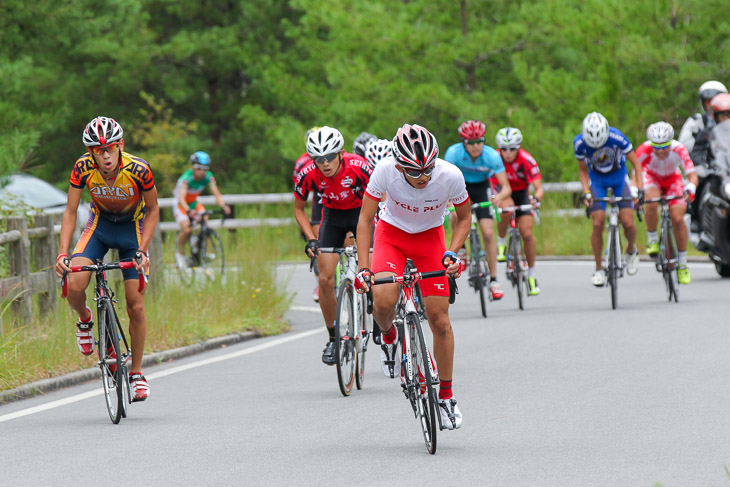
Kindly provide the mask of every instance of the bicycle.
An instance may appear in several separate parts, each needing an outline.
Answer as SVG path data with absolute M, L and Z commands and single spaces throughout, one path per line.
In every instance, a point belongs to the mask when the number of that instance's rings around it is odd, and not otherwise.
M 97 260 L 95 264 L 70 266 L 72 272 L 92 272 L 96 275 L 95 292 L 95 298 L 97 314 L 97 332 L 96 343 L 99 356 L 98 366 L 100 366 L 107 409 L 111 420 L 114 424 L 118 424 L 122 418 L 127 416 L 127 405 L 132 402 L 127 364 L 131 356 L 132 352 L 123 329 L 119 321 L 114 305 L 118 301 L 107 283 L 105 271 L 116 269 L 135 269 L 135 263 L 131 261 L 119 262 L 104 264 L 102 260 Z M 63 299 L 67 297 L 67 276 L 68 272 L 64 272 L 61 282 Z M 147 282 L 147 275 L 140 272 L 138 292 L 142 292 Z M 136 262 L 141 262 L 141 254 L 137 253 L 135 257 Z M 65 264 L 69 266 L 70 260 L 65 258 Z
M 662 273 L 666 288 L 668 301 L 673 300 L 678 303 L 678 291 L 679 287 L 678 274 L 678 254 L 676 241 L 673 229 L 673 225 L 669 213 L 669 207 L 668 202 L 677 199 L 684 199 L 684 196 L 673 195 L 675 196 L 663 196 L 645 200 L 645 203 L 661 203 L 660 250 L 655 257 L 655 263 L 657 271 Z
M 420 297 L 419 280 L 444 276 L 447 271 L 443 270 L 424 272 L 418 272 L 411 259 L 407 259 L 402 275 L 377 278 L 372 281 L 372 285 L 395 283 L 401 284 L 400 296 L 396 305 L 396 314 L 392 325 L 398 327 L 398 343 L 401 353 L 401 384 L 403 392 L 413 408 L 415 417 L 419 420 L 427 449 L 431 454 L 435 454 L 437 443 L 437 431 L 444 429 L 441 420 L 436 389 L 439 383 L 437 368 L 425 341 L 422 324 L 423 300 L 416 297 Z M 452 305 L 458 292 L 454 279 L 449 277 L 450 294 L 449 301 Z M 368 313 L 373 312 L 369 302 Z
M 355 245 L 342 248 L 332 247 L 319 248 L 321 253 L 339 253 L 339 261 L 336 272 L 336 286 L 337 312 L 335 322 L 335 342 L 336 366 L 339 387 L 342 394 L 347 397 L 352 391 L 354 383 L 359 391 L 364 386 L 365 358 L 368 343 L 372 327 L 371 318 L 366 312 L 366 295 L 355 293 L 354 282 L 358 270 L 357 251 Z
M 619 210 L 617 204 L 622 201 L 631 201 L 632 197 L 619 197 L 611 195 L 606 197 L 596 197 L 591 199 L 600 202 L 605 202 L 608 206 L 608 217 L 606 225 L 608 230 L 603 259 L 603 267 L 606 272 L 608 283 L 611 289 L 611 297 L 612 309 L 616 309 L 618 305 L 618 279 L 624 277 L 624 270 L 626 265 L 622 255 L 618 218 Z M 641 219 L 640 214 L 638 212 L 640 221 Z
M 482 316 L 487 318 L 487 301 L 493 301 L 491 292 L 489 288 L 491 277 L 488 264 L 486 258 L 486 253 L 482 248 L 478 220 L 476 216 L 476 210 L 480 208 L 485 208 L 494 206 L 490 200 L 485 202 L 475 203 L 471 205 L 471 225 L 468 239 L 470 247 L 470 256 L 467 269 L 468 271 L 468 283 L 479 295 Z M 500 221 L 499 213 L 497 211 L 496 220 Z M 452 207 L 448 210 L 452 213 L 456 209 Z
M 204 275 L 211 280 L 215 279 L 216 274 L 223 275 L 225 265 L 222 241 L 218 233 L 208 225 L 208 217 L 216 212 L 207 210 L 200 213 L 195 217 L 191 219 L 191 234 L 185 243 L 180 247 L 179 240 L 179 232 L 176 242 L 176 266 L 182 281 L 186 284 L 191 284 L 195 279 L 199 267 Z M 231 216 L 221 212 L 223 221 Z
M 520 310 L 524 310 L 524 303 L 525 295 L 530 297 L 528 278 L 527 274 L 528 270 L 528 265 L 523 246 L 520 232 L 517 223 L 516 211 L 530 211 L 537 208 L 530 204 L 501 207 L 498 212 L 510 212 L 510 226 L 508 230 L 508 236 L 506 270 L 506 276 L 516 290 L 518 299 L 518 305 Z M 536 222 L 539 223 L 539 216 L 536 212 L 535 216 Z

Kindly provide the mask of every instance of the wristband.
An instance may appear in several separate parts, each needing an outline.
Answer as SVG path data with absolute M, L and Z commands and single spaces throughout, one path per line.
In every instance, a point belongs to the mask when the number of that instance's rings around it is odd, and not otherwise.
M 68 258 L 68 254 L 64 253 L 60 253 L 62 254 L 58 254 L 56 261 L 57 262 L 63 257 L 64 257 Z

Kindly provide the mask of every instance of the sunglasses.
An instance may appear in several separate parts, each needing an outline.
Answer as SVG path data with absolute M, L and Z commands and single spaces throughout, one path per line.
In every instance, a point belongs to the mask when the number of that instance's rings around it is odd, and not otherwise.
M 207 166 L 201 165 L 193 165 L 192 168 L 196 170 L 207 170 L 208 168 Z
M 652 142 L 651 145 L 652 148 L 656 150 L 661 150 L 669 148 L 671 144 L 671 142 L 669 142 L 662 144 L 656 144 Z
M 410 177 L 414 179 L 418 179 L 421 175 L 427 176 L 431 175 L 434 169 L 433 165 L 432 167 L 427 168 L 422 170 L 408 169 L 404 169 L 405 174 Z
M 334 160 L 338 155 L 337 151 L 336 153 L 332 153 L 321 156 L 318 156 L 314 158 L 314 162 L 321 164 L 330 162 Z
M 485 139 L 486 138 L 482 137 L 478 139 L 468 140 L 465 142 L 469 145 L 476 145 L 482 143 L 484 143 Z
M 100 155 L 106 152 L 114 152 L 120 147 L 121 143 L 113 143 L 103 146 L 95 146 L 89 148 L 93 154 Z
M 504 147 L 499 150 L 507 152 L 515 151 L 519 150 L 519 147 Z

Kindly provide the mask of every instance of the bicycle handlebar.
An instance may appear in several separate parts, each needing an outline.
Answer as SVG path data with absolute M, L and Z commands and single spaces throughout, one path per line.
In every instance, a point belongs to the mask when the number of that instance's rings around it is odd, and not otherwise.
M 503 207 L 498 209 L 500 213 L 504 212 L 525 211 L 529 211 L 535 209 L 535 210 L 540 208 L 540 204 L 534 206 L 531 204 L 525 204 L 521 205 L 516 205 Z
M 484 201 L 486 202 L 473 203 L 470 207 L 471 211 L 474 212 L 478 209 L 483 208 L 493 207 L 498 208 L 490 201 Z M 447 208 L 449 212 L 455 212 L 456 207 Z M 497 221 L 501 221 L 499 214 L 497 211 L 496 218 Z
M 646 199 L 645 198 L 645 203 L 663 203 L 679 199 L 685 199 L 684 195 L 679 196 L 677 195 L 674 195 L 670 196 L 661 196 L 656 198 Z
M 70 266 L 70 268 L 72 273 L 89 271 L 94 272 L 104 272 L 108 270 L 121 269 L 132 269 L 136 267 L 135 261 L 125 261 L 123 262 L 107 263 L 109 264 L 100 263 L 88 265 L 80 265 Z M 61 283 L 62 290 L 61 297 L 66 299 L 68 290 L 67 277 L 69 271 L 65 271 L 62 278 Z M 148 282 L 148 278 L 145 272 L 139 272 L 139 281 L 138 292 L 142 292 Z M 65 263 L 68 267 L 69 259 L 65 259 Z
M 399 276 L 392 276 L 377 278 L 372 281 L 371 285 L 398 283 L 412 287 L 418 280 L 439 277 L 446 275 L 446 270 L 437 270 L 439 271 L 416 272 L 410 272 L 410 285 L 404 284 L 405 278 L 403 275 Z M 449 282 L 449 303 L 452 304 L 455 302 L 455 295 L 458 294 L 458 288 L 454 277 L 450 275 L 447 275 Z M 368 312 L 372 313 L 372 303 L 371 292 L 369 292 L 368 303 Z

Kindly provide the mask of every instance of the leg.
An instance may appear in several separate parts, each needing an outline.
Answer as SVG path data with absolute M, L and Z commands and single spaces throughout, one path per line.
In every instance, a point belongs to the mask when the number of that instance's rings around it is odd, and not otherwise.
M 179 221 L 180 227 L 180 231 L 178 235 L 177 242 L 177 250 L 183 249 L 185 244 L 188 240 L 190 236 L 191 232 L 191 224 L 189 219 L 185 218 L 184 220 Z
M 338 254 L 320 254 L 317 259 L 320 270 L 319 279 L 319 303 L 325 322 L 327 329 L 333 329 L 336 312 L 336 299 L 334 287 L 335 281 L 334 275 L 339 258 Z
M 592 225 L 591 244 L 594 256 L 596 270 L 602 269 L 602 263 L 601 259 L 603 250 L 603 235 L 605 219 L 605 210 L 596 210 L 591 213 Z
M 647 232 L 656 232 L 658 223 L 658 203 L 646 203 L 645 208 L 645 219 Z M 647 187 L 645 193 L 646 199 L 652 199 L 661 196 L 661 193 L 659 189 L 655 187 Z
M 430 327 L 433 334 L 433 350 L 434 356 L 439 372 L 439 379 L 444 380 L 451 381 L 453 372 L 454 342 L 454 337 L 448 312 L 449 306 L 448 297 L 440 296 L 426 296 L 424 302 Z
M 372 287 L 373 293 L 373 317 L 384 334 L 389 334 L 392 327 L 392 322 L 395 317 L 395 307 L 399 297 L 399 284 L 385 284 Z M 393 273 L 382 272 L 376 274 L 376 278 L 393 276 Z
M 145 346 L 146 336 L 146 327 L 147 323 L 145 309 L 144 293 L 138 293 L 138 280 L 129 279 L 124 282 L 125 286 L 126 306 L 129 319 L 129 328 L 130 340 L 132 351 L 132 360 L 130 373 L 141 373 L 142 361 Z
M 533 233 L 534 217 L 531 215 L 524 215 L 519 217 L 518 223 L 519 230 L 523 240 L 525 252 L 529 268 L 533 268 L 535 266 L 536 256 L 536 249 L 537 243 Z
M 497 250 L 496 241 L 494 237 L 493 220 L 490 218 L 480 218 L 479 223 L 484 240 L 484 244 L 489 268 L 491 276 L 494 277 L 497 275 Z
M 684 221 L 684 215 L 686 211 L 686 206 L 680 203 L 670 206 L 670 215 L 677 245 L 678 252 L 684 252 L 687 250 L 688 240 L 688 230 Z
M 637 230 L 634 221 L 634 210 L 630 208 L 623 208 L 619 210 L 619 220 L 624 229 L 624 233 L 627 240 L 627 253 L 634 253 L 636 250 L 636 238 Z
M 86 291 L 91 278 L 91 272 L 76 273 L 68 274 L 67 278 L 68 282 L 68 290 L 67 299 L 71 307 L 79 316 L 84 321 L 90 321 L 93 317 L 87 316 Z M 71 265 L 88 265 L 93 263 L 90 259 L 83 257 L 74 257 L 71 261 Z

